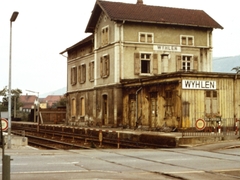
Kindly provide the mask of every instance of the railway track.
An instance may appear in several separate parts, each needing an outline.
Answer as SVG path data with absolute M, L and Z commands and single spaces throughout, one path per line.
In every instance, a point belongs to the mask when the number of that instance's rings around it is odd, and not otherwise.
M 37 124 L 13 124 L 12 133 L 18 135 L 22 135 L 28 138 L 29 145 L 31 145 L 47 149 L 79 149 L 102 148 L 158 148 L 163 147 L 163 145 L 149 142 L 140 142 L 137 135 L 135 136 L 131 134 L 125 134 L 121 135 L 117 132 L 111 132 L 99 130 L 90 129 L 82 128 L 78 128 L 63 126 L 47 125 L 43 125 L 37 126 Z

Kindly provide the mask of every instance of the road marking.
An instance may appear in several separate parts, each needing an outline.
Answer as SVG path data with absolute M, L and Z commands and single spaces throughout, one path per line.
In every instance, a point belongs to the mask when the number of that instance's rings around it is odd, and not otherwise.
M 52 163 L 48 163 L 46 164 L 53 165 L 57 165 L 62 164 L 60 165 L 67 164 L 78 164 L 80 162 L 56 162 Z
M 168 172 L 166 173 L 177 174 L 184 174 L 197 173 L 203 173 L 206 171 L 180 171 L 182 172 L 179 171 L 177 172 Z
M 11 172 L 11 174 L 41 174 L 56 173 L 70 173 L 85 172 L 90 172 L 87 170 L 68 170 L 66 171 L 30 171 L 26 172 L 28 171 L 24 172 Z

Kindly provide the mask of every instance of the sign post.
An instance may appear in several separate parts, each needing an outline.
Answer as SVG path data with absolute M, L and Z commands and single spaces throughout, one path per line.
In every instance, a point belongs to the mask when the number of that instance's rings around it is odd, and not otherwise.
M 0 118 L 1 138 L 2 155 L 2 180 L 10 180 L 10 160 L 11 160 L 9 155 L 5 155 L 5 142 L 3 134 L 3 131 L 6 131 L 8 128 L 8 121 L 6 119 L 2 118 Z

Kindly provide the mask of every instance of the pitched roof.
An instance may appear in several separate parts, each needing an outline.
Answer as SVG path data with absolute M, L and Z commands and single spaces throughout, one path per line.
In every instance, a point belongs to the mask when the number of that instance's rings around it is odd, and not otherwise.
M 33 95 L 20 95 L 19 98 L 19 102 L 23 103 L 22 104 L 22 108 L 27 109 L 31 109 L 34 104 L 34 103 L 37 98 L 37 96 Z
M 61 52 L 60 53 L 60 54 L 64 54 L 66 52 L 75 48 L 75 47 L 79 47 L 80 45 L 84 45 L 90 43 L 88 42 L 93 42 L 93 35 L 92 34 L 82 40 L 75 44 L 70 47 L 69 47 L 65 50 Z
M 144 22 L 146 23 L 167 24 L 173 25 L 190 26 L 209 28 L 216 28 L 223 29 L 223 27 L 219 24 L 212 18 L 206 13 L 202 10 L 184 9 L 180 8 L 176 8 L 156 6 L 141 4 L 133 4 L 118 2 L 114 2 L 99 0 L 97 0 L 91 15 L 90 19 L 86 28 L 85 32 L 93 32 L 96 24 L 98 20 L 98 18 L 102 11 L 107 14 L 111 20 L 116 21 Z

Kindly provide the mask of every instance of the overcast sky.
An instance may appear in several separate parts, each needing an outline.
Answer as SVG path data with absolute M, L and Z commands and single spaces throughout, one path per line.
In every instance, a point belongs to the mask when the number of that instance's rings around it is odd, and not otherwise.
M 10 34 L 10 17 L 14 11 L 18 11 L 19 14 L 16 20 L 12 25 L 12 89 L 19 88 L 25 93 L 25 89 L 37 92 L 41 94 L 65 87 L 67 82 L 66 77 L 66 58 L 60 55 L 59 53 L 69 47 L 78 42 L 89 35 L 84 32 L 96 0 L 88 0 L 86 1 L 80 0 L 2 0 L 0 2 L 0 68 L 0 90 L 8 86 L 9 70 L 9 56 Z M 174 7 L 203 10 L 225 28 L 223 30 L 215 29 L 213 33 L 213 56 L 216 57 L 240 55 L 240 23 L 239 25 L 240 14 L 238 0 L 216 1 L 203 0 L 199 1 L 187 0 L 143 0 L 144 4 L 151 5 Z M 109 0 L 114 1 L 136 3 L 138 0 Z

